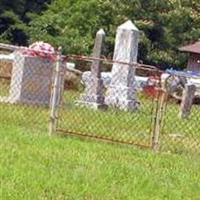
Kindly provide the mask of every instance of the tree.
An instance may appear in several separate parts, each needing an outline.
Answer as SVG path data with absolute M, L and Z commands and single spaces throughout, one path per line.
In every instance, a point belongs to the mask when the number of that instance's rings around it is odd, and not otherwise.
M 186 60 L 186 57 L 178 51 L 178 47 L 191 42 L 198 40 L 200 35 L 200 4 L 199 0 L 152 0 L 150 1 L 144 0 L 56 0 L 52 1 L 48 0 L 39 0 L 35 1 L 31 0 L 17 0 L 9 4 L 6 0 L 0 0 L 0 37 L 13 43 L 25 44 L 27 42 L 31 43 L 37 40 L 42 40 L 50 43 L 56 46 L 63 46 L 65 53 L 90 54 L 92 49 L 96 32 L 102 27 L 107 34 L 106 41 L 105 55 L 111 57 L 113 52 L 116 28 L 130 18 L 142 32 L 139 47 L 139 60 L 142 60 L 143 62 L 159 66 L 163 68 L 170 67 L 183 67 Z
M 39 13 L 46 8 L 46 4 L 51 2 L 48 0 L 13 0 L 15 1 L 0 0 L 0 40 L 3 42 L 10 42 L 14 44 L 23 45 L 27 45 L 28 41 L 27 26 L 27 24 L 31 21 L 32 17 Z

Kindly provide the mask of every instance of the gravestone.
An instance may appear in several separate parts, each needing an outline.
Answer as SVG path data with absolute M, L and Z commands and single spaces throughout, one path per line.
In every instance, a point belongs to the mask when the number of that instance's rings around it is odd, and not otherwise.
M 54 71 L 54 62 L 49 59 L 39 57 L 24 55 L 20 52 L 16 52 L 15 54 L 15 58 L 13 64 L 12 75 L 11 80 L 10 93 L 8 98 L 10 103 L 23 103 L 30 104 L 45 105 L 49 105 L 50 101 L 51 95 L 52 80 Z M 64 84 L 63 82 L 62 80 L 62 84 Z
M 183 119 L 188 118 L 191 112 L 193 102 L 195 95 L 196 90 L 196 86 L 192 84 L 187 84 L 186 83 L 185 88 L 183 92 L 183 95 L 181 104 L 179 116 Z
M 109 87 L 105 101 L 107 105 L 115 107 L 127 111 L 132 111 L 137 109 L 139 104 L 136 97 L 136 88 L 133 83 L 135 79 L 135 69 L 133 65 L 130 65 L 118 63 L 114 63 L 112 69 L 112 78 L 111 83 Z M 139 31 L 135 25 L 130 21 L 130 20 L 118 27 L 117 32 L 115 44 L 114 56 L 113 60 L 115 61 L 128 63 L 132 64 L 137 62 L 138 49 L 139 35 Z
M 85 90 L 83 94 L 82 94 L 79 102 L 77 103 L 84 105 L 97 109 L 102 108 L 106 108 L 106 106 L 104 103 L 104 90 L 103 81 L 101 78 L 101 61 L 97 59 L 100 58 L 103 47 L 103 45 L 105 37 L 105 33 L 103 29 L 102 29 L 98 31 L 96 35 L 95 43 L 93 51 L 93 56 L 95 59 L 92 64 L 91 67 L 91 74 L 88 80 L 85 84 Z

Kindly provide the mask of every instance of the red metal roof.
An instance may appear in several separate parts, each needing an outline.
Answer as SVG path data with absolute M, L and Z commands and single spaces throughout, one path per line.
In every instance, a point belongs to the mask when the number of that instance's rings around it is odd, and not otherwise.
M 193 44 L 187 45 L 180 48 L 178 49 L 183 52 L 195 53 L 200 54 L 200 41 L 197 42 Z

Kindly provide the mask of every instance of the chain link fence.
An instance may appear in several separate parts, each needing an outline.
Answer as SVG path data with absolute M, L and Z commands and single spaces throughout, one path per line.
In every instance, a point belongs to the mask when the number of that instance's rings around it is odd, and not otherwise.
M 3 131 L 3 127 L 15 130 L 18 129 L 24 132 L 45 133 L 48 131 L 49 115 L 49 105 L 51 97 L 51 91 L 55 61 L 53 61 L 49 58 L 41 56 L 37 56 L 27 55 L 24 50 L 20 50 L 13 53 L 3 56 L 0 61 L 0 115 L 1 131 Z
M 58 118 L 57 131 L 65 135 L 69 134 L 79 136 L 105 140 L 111 142 L 116 142 L 130 144 L 135 144 L 144 147 L 151 147 L 152 137 L 152 131 L 154 120 L 153 116 L 156 108 L 157 101 L 155 99 L 156 95 L 154 91 L 153 96 L 149 95 L 147 87 L 149 81 L 147 77 L 135 76 L 136 80 L 131 78 L 129 84 L 127 80 L 127 85 L 116 85 L 120 91 L 115 90 L 112 101 L 110 103 L 109 90 L 111 90 L 112 78 L 112 73 L 108 71 L 114 65 L 112 61 L 83 57 L 71 57 L 67 56 L 68 61 L 76 64 L 76 68 L 79 69 L 79 73 L 67 71 L 67 77 L 69 84 L 71 79 L 72 84 L 65 85 L 65 87 L 62 94 L 61 103 L 58 110 Z M 96 64 L 97 60 L 101 62 L 101 68 L 105 71 L 101 73 L 97 69 L 90 70 L 90 66 Z M 130 66 L 123 63 L 113 62 L 122 65 L 126 68 Z M 147 74 L 151 70 L 142 70 Z M 121 94 L 124 89 L 128 90 Z M 81 69 L 85 69 L 85 71 L 81 71 Z M 142 90 L 146 87 L 146 91 Z
M 200 115 L 199 94 L 198 84 L 200 80 L 197 76 L 187 75 L 167 73 L 167 78 L 160 79 L 162 73 L 155 69 L 140 65 L 87 57 L 71 56 L 61 56 L 61 54 L 55 54 L 50 57 L 38 55 L 36 56 L 25 55 L 20 51 L 16 51 L 13 58 L 0 59 L 0 114 L 1 132 L 8 128 L 30 133 L 48 133 L 49 129 L 51 134 L 55 133 L 63 135 L 74 135 L 80 137 L 129 144 L 133 144 L 166 152 L 193 154 L 199 153 L 200 147 L 200 130 L 199 119 Z M 191 85 L 195 85 L 194 94 L 188 93 L 189 89 Z M 120 70 L 117 73 L 113 72 L 113 66 L 118 66 Z
M 163 102 L 162 125 L 161 133 L 160 138 L 160 146 L 161 150 L 176 153 L 183 153 L 187 154 L 200 153 L 200 126 L 199 122 L 200 116 L 200 74 L 196 73 L 186 72 L 168 71 L 164 79 L 164 90 L 165 102 Z

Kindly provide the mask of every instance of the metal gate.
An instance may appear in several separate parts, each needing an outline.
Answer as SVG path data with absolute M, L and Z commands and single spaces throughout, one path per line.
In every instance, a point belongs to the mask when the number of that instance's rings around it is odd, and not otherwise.
M 151 141 L 155 138 L 155 127 L 157 122 L 157 118 L 156 114 L 159 106 L 158 99 L 158 95 L 150 96 L 142 90 L 137 90 L 137 98 L 139 102 L 139 106 L 137 110 L 131 111 L 120 109 L 116 107 L 99 108 L 99 109 L 84 105 L 80 101 L 81 97 L 84 93 L 86 89 L 82 81 L 84 71 L 80 72 L 80 77 L 73 77 L 76 71 L 68 69 L 65 75 L 65 81 L 64 88 L 57 88 L 59 80 L 53 86 L 62 92 L 58 108 L 52 114 L 51 118 L 53 123 L 55 122 L 55 131 L 64 135 L 72 135 L 87 138 L 91 138 L 113 142 L 121 143 L 138 145 L 142 147 L 152 147 L 152 145 L 157 143 Z M 89 69 L 88 60 L 86 59 L 75 60 L 77 67 L 83 69 L 83 65 Z M 57 68 L 57 73 L 59 76 L 63 76 L 63 72 L 59 72 L 59 65 Z M 106 92 L 106 87 L 103 95 L 107 95 Z

